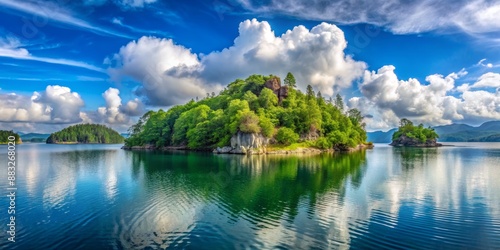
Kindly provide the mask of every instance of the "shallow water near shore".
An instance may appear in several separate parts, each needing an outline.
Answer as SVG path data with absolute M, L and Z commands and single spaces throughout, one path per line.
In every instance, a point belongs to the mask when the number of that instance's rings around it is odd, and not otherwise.
M 0 201 L 1 249 L 138 249 L 153 248 L 228 249 L 255 248 L 259 249 L 280 248 L 414 248 L 421 249 L 438 248 L 455 249 L 460 248 L 491 249 L 500 247 L 500 143 L 446 143 L 454 146 L 435 148 L 395 148 L 377 143 L 374 149 L 344 154 L 298 155 L 285 156 L 277 155 L 219 155 L 195 152 L 141 152 L 120 150 L 121 145 L 54 145 L 28 144 L 17 145 L 16 243 L 7 242 L 8 207 L 6 146 L 0 146 L 1 159 L 0 188 L 5 195 Z

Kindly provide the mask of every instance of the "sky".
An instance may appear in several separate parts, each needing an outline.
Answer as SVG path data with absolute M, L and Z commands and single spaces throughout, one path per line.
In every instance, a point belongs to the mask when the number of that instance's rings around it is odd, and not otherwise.
M 153 0 L 55 0 L 51 1 L 29 0 L 0 0 L 0 129 L 28 132 L 51 133 L 76 123 L 102 123 L 124 133 L 147 110 L 165 109 L 222 89 L 237 78 L 245 78 L 252 74 L 277 75 L 283 78 L 289 71 L 295 75 L 299 89 L 304 90 L 308 84 L 328 98 L 340 93 L 349 108 L 358 108 L 365 117 L 368 131 L 387 130 L 397 126 L 400 119 L 405 118 L 429 126 L 461 123 L 476 125 L 493 120 L 500 120 L 500 2 L 484 0 L 435 1 L 377 0 L 370 1 L 354 0 L 323 1 L 319 0 L 258 0 L 171 1 Z

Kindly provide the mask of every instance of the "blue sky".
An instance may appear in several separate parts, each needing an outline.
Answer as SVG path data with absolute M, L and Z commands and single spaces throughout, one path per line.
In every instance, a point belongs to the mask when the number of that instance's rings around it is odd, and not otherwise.
M 296 75 L 301 89 L 310 84 L 326 96 L 340 93 L 350 108 L 357 108 L 370 117 L 366 119 L 368 130 L 386 130 L 397 125 L 398 119 L 405 117 L 430 125 L 457 123 L 479 124 L 485 121 L 500 120 L 500 2 L 483 0 L 446 2 L 424 1 L 413 3 L 406 1 L 301 1 L 253 1 L 249 0 L 181 1 L 142 0 L 26 1 L 0 0 L 0 114 L 0 128 L 28 132 L 52 132 L 70 124 L 85 122 L 104 123 L 124 132 L 147 109 L 167 108 L 208 92 L 217 91 L 236 78 L 244 78 L 253 73 L 285 75 L 289 70 Z

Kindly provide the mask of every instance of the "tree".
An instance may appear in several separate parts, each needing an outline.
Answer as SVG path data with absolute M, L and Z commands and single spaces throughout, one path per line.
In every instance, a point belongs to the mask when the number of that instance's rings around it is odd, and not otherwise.
M 409 120 L 405 118 L 402 118 L 400 121 L 400 127 L 404 127 L 411 126 L 409 127 L 413 126 L 413 123 Z
M 264 88 L 261 92 L 258 98 L 259 103 L 262 108 L 268 109 L 277 105 L 278 103 L 278 97 L 274 94 L 272 90 L 267 88 Z
M 335 104 L 333 105 L 342 112 L 343 112 L 344 108 L 344 103 L 342 98 L 339 93 L 338 95 L 337 93 L 335 100 Z
M 353 124 L 360 124 L 360 123 L 363 118 L 360 111 L 359 110 L 354 108 L 355 109 L 350 109 L 348 112 L 348 116 Z
M 261 132 L 261 128 L 259 125 L 259 117 L 252 111 L 247 111 L 241 114 L 241 115 L 239 128 L 241 132 L 248 133 L 259 133 Z
M 121 143 L 125 140 L 119 133 L 110 128 L 103 125 L 97 124 L 80 124 L 76 125 L 70 126 L 52 134 L 47 138 L 46 143 L 62 143 L 66 142 L 77 143 Z
M 306 91 L 306 95 L 308 99 L 310 99 L 314 97 L 315 95 L 314 91 L 311 85 L 307 85 Z
M 289 145 L 298 141 L 299 137 L 299 135 L 295 133 L 292 129 L 285 127 L 283 127 L 277 130 L 276 138 L 277 142 L 285 145 Z
M 288 72 L 284 80 L 284 84 L 290 88 L 295 88 L 296 86 L 296 81 L 294 75 L 290 72 Z
M 229 146 L 231 137 L 239 131 L 250 133 L 260 133 L 264 136 L 282 144 L 289 144 L 298 141 L 300 135 L 317 138 L 308 144 L 323 148 L 334 147 L 344 149 L 366 141 L 366 133 L 360 123 L 362 118 L 360 112 L 352 110 L 345 115 L 341 110 L 344 106 L 340 95 L 336 95 L 341 104 L 337 107 L 333 105 L 326 105 L 319 90 L 315 95 L 312 85 L 307 86 L 306 94 L 295 88 L 288 88 L 288 95 L 278 106 L 278 99 L 275 93 L 264 86 L 264 82 L 275 76 L 250 75 L 246 80 L 238 79 L 231 83 L 219 95 L 201 99 L 172 107 L 167 111 L 151 111 L 146 114 L 130 129 L 131 135 L 126 141 L 126 146 L 152 144 L 158 147 L 167 146 L 185 146 L 195 149 Z M 93 137 L 93 134 L 85 135 L 85 139 L 76 133 L 76 138 L 88 141 L 96 139 L 100 141 L 107 140 L 106 136 Z M 293 74 L 284 81 L 290 87 Z M 419 138 L 430 138 L 426 133 L 418 134 Z M 70 133 L 63 137 L 73 139 L 74 135 Z

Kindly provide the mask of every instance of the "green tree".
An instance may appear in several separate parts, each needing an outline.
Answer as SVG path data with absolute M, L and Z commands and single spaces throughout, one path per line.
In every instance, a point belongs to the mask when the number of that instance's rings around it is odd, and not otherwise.
M 296 81 L 294 75 L 290 72 L 288 72 L 284 80 L 284 84 L 290 88 L 291 89 L 296 87 Z
M 311 85 L 307 85 L 306 90 L 306 95 L 308 99 L 312 99 L 315 95 L 314 91 Z
M 343 112 L 344 108 L 344 103 L 342 98 L 339 93 L 338 95 L 337 93 L 335 100 L 334 106 L 342 112 Z
M 292 129 L 285 127 L 283 127 L 277 130 L 276 138 L 277 142 L 285 145 L 289 145 L 298 141 L 299 137 L 299 135 L 295 133 Z
M 261 107 L 267 109 L 274 107 L 278 104 L 278 98 L 271 89 L 265 88 L 261 91 L 261 92 L 258 98 L 258 99 L 260 106 Z

